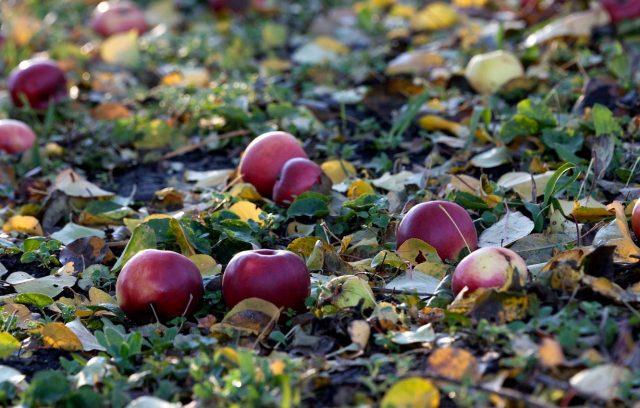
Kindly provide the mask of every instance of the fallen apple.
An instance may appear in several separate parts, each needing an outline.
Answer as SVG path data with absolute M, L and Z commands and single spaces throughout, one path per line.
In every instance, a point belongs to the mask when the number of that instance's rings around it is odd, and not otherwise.
M 330 185 L 330 181 L 324 174 L 321 168 L 317 164 L 310 160 L 303 158 L 293 158 L 286 162 L 281 171 L 277 181 L 274 186 L 272 197 L 275 202 L 280 205 L 287 205 L 294 201 L 295 197 L 318 186 L 318 187 Z
M 0 150 L 10 154 L 22 153 L 30 149 L 33 145 L 36 139 L 36 136 L 32 129 L 26 124 L 18 120 L 6 119 L 0 119 Z
M 127 1 L 103 1 L 95 8 L 91 21 L 91 28 L 98 34 L 104 37 L 108 37 L 115 34 L 124 33 L 133 30 L 140 34 L 146 32 L 149 28 L 143 12 L 134 4 Z
M 116 287 L 116 294 L 120 307 L 128 317 L 135 321 L 142 322 L 153 321 L 156 317 L 162 321 L 166 321 L 179 316 L 188 316 L 197 310 L 202 301 L 204 290 L 202 277 L 198 268 L 193 262 L 183 255 L 170 251 L 147 249 L 138 253 L 127 262 L 117 278 Z
M 610 15 L 612 23 L 616 24 L 622 21 L 640 18 L 640 1 L 636 0 L 601 0 L 602 5 Z
M 503 85 L 516 78 L 524 76 L 524 69 L 519 59 L 511 53 L 500 50 L 497 51 L 476 55 L 469 61 L 465 71 L 465 76 L 473 88 L 478 92 L 484 94 L 490 94 L 499 90 Z
M 65 74 L 59 66 L 54 61 L 43 58 L 36 58 L 23 61 L 11 72 L 7 81 L 9 90 L 13 103 L 19 107 L 23 106 L 24 99 L 33 109 L 40 110 L 46 109 L 50 103 L 54 103 L 67 98 L 68 94 Z
M 208 0 L 208 3 L 212 11 L 216 13 L 231 12 L 240 14 L 245 12 L 250 9 L 252 4 L 252 0 Z
M 279 307 L 304 310 L 305 306 L 305 299 L 310 295 L 310 273 L 302 258 L 290 251 L 282 250 L 261 249 L 240 252 L 233 257 L 228 264 L 223 275 L 222 286 L 223 297 L 228 307 L 233 307 L 242 300 L 255 297 L 268 301 Z
M 507 289 L 505 285 L 509 287 L 516 285 L 523 286 L 526 282 L 528 272 L 526 263 L 519 255 L 510 249 L 498 247 L 484 247 L 473 252 L 465 257 L 457 266 L 452 276 L 452 291 L 457 295 L 463 288 L 467 287 L 470 293 L 480 288 L 503 288 Z
M 462 250 L 466 248 L 470 251 L 474 251 L 477 247 L 477 233 L 473 221 L 467 211 L 458 204 L 445 201 L 431 201 L 418 204 L 409 210 L 400 223 L 396 233 L 397 247 L 401 246 L 405 241 L 411 238 L 417 238 L 434 247 L 442 260 L 456 260 Z
M 253 185 L 262 196 L 270 198 L 279 175 L 286 162 L 293 158 L 308 158 L 298 139 L 286 132 L 277 131 L 266 133 L 256 138 L 247 146 L 241 159 L 239 167 L 239 173 L 244 181 Z
M 638 199 L 633 207 L 631 221 L 633 231 L 637 239 L 640 239 L 640 199 Z

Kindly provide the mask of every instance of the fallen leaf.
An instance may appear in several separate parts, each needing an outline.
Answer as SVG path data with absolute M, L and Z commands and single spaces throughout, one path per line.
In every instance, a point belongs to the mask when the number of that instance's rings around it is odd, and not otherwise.
M 59 173 L 56 178 L 54 184 L 54 188 L 63 192 L 67 195 L 72 197 L 91 198 L 111 197 L 115 194 L 104 190 L 89 182 L 71 169 L 66 169 Z
M 429 323 L 418 328 L 414 331 L 410 330 L 402 332 L 397 332 L 392 335 L 391 339 L 395 344 L 405 345 L 419 343 L 428 343 L 433 341 L 436 339 L 436 335 L 433 329 L 431 324 Z
M 0 358 L 7 358 L 15 352 L 20 349 L 21 343 L 11 334 L 7 332 L 0 332 Z
M 612 364 L 605 364 L 583 370 L 573 376 L 569 381 L 572 387 L 582 394 L 597 398 L 605 401 L 609 401 L 617 397 L 620 390 L 621 383 L 629 378 L 631 374 L 627 368 Z
M 518 211 L 507 213 L 504 217 L 481 233 L 478 244 L 479 247 L 495 247 L 493 246 L 503 247 L 507 246 L 529 235 L 535 228 L 534 222 Z
M 93 351 L 91 350 L 105 351 L 105 348 L 99 344 L 96 338 L 82 323 L 78 318 L 64 325 L 75 335 L 80 342 L 84 351 Z
M 259 216 L 264 212 L 253 203 L 249 201 L 239 201 L 232 205 L 228 210 L 238 215 L 242 221 L 247 221 L 251 220 L 261 225 L 265 223 Z
M 436 408 L 440 406 L 440 394 L 437 388 L 431 381 L 418 377 L 409 377 L 401 380 L 395 383 L 385 394 L 380 404 L 381 408 Z
M 138 42 L 139 35 L 134 29 L 128 32 L 115 34 L 106 39 L 100 46 L 100 55 L 103 61 L 109 64 L 119 65 L 129 67 L 137 65 L 140 60 L 140 54 Z
M 444 347 L 435 349 L 430 355 L 428 359 L 429 368 L 440 376 L 459 381 L 467 377 L 474 380 L 479 375 L 478 368 L 478 364 L 476 358 L 468 350 L 455 347 Z
M 552 338 L 544 337 L 539 347 L 538 351 L 538 355 L 541 365 L 545 367 L 550 368 L 556 367 L 564 363 L 565 359 L 562 347 L 559 342 Z
M 329 177 L 333 184 L 338 184 L 342 182 L 347 178 L 352 177 L 356 175 L 356 169 L 352 164 L 347 161 L 343 160 L 330 160 L 322 163 L 321 168 L 325 174 Z
M 51 322 L 53 323 L 48 323 L 36 330 L 42 337 L 42 339 L 46 347 L 50 348 L 61 349 L 69 351 L 79 351 L 83 350 L 83 346 L 79 339 L 73 331 L 62 323 L 58 322 Z
M 3 226 L 3 232 L 18 232 L 26 234 L 32 236 L 40 236 L 44 235 L 42 228 L 38 219 L 32 216 L 15 215 L 10 218 Z

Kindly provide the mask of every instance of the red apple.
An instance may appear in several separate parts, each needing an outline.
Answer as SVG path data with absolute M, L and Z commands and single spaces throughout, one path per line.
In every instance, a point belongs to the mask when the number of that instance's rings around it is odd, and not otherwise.
M 133 320 L 142 322 L 154 320 L 156 315 L 163 322 L 183 315 L 188 316 L 197 310 L 202 301 L 204 290 L 202 277 L 196 265 L 188 258 L 176 252 L 148 249 L 138 253 L 127 262 L 118 277 L 116 284 L 116 295 L 121 309 Z
M 33 145 L 36 139 L 36 136 L 32 129 L 26 124 L 18 120 L 6 119 L 0 119 L 0 150 L 10 154 L 22 153 L 30 149 Z
M 265 197 L 271 197 L 276 182 L 281 170 L 287 161 L 293 158 L 308 158 L 299 141 L 295 137 L 288 133 L 280 131 L 266 133 L 254 139 L 247 147 L 241 159 L 239 167 L 239 173 L 244 181 L 254 185 L 259 193 Z
M 636 0 L 601 0 L 601 4 L 607 11 L 611 17 L 611 21 L 615 24 L 625 20 L 629 20 L 637 18 L 640 18 L 640 1 Z
M 223 296 L 226 304 L 231 308 L 242 300 L 255 297 L 268 301 L 279 307 L 290 308 L 297 310 L 304 310 L 305 300 L 310 295 L 310 274 L 304 261 L 298 256 L 290 251 L 280 250 L 263 249 L 257 250 L 244 251 L 235 255 L 230 261 L 223 276 L 222 287 Z
M 471 217 L 465 209 L 456 203 L 444 201 L 431 201 L 418 204 L 409 210 L 400 223 L 396 233 L 397 247 L 401 246 L 405 241 L 411 238 L 420 239 L 435 248 L 441 259 L 446 260 L 456 260 L 462 250 L 466 248 L 473 252 L 477 247 L 477 233 Z
M 502 288 L 508 283 L 525 285 L 528 272 L 526 262 L 516 253 L 509 249 L 498 247 L 486 247 L 477 250 L 468 255 L 459 263 L 454 272 L 452 278 L 452 291 L 457 295 L 464 287 L 468 287 L 470 293 L 479 288 Z M 517 275 L 513 274 L 517 271 Z
M 295 158 L 287 161 L 281 171 L 273 190 L 273 199 L 277 204 L 282 205 L 290 204 L 299 195 L 314 188 L 314 186 L 321 185 L 323 180 L 323 171 L 317 164 L 310 160 L 303 158 Z
M 10 73 L 8 80 L 8 87 L 14 104 L 19 107 L 23 106 L 23 99 L 24 97 L 32 108 L 38 110 L 46 109 L 50 103 L 54 103 L 67 98 L 68 94 L 65 74 L 62 70 L 54 61 L 43 58 L 36 58 L 23 61 Z
M 105 1 L 98 4 L 93 14 L 91 21 L 91 27 L 95 32 L 104 37 L 108 37 L 115 34 L 127 32 L 133 30 L 141 34 L 147 31 L 149 27 L 146 21 L 144 13 L 134 4 L 127 1 Z
M 640 239 L 640 200 L 639 198 L 636 202 L 632 211 L 632 215 L 631 219 L 632 227 L 634 233 L 637 239 Z
M 252 2 L 251 0 L 209 0 L 208 3 L 213 12 L 218 13 L 228 12 L 239 13 L 237 14 L 243 13 L 247 11 L 251 8 Z

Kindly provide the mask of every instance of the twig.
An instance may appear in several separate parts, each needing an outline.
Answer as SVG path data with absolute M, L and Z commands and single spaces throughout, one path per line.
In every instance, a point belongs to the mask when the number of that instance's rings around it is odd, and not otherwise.
M 376 287 L 372 287 L 372 291 L 375 293 L 389 294 L 394 295 L 416 295 L 420 297 L 432 297 L 436 295 L 433 293 L 421 292 L 409 290 L 403 290 L 384 288 Z
M 207 137 L 198 143 L 182 147 L 164 155 L 161 159 L 165 160 L 177 157 L 191 152 L 197 150 L 210 143 L 220 140 L 228 139 L 242 136 L 247 135 L 251 131 L 242 129 L 219 135 L 212 135 Z

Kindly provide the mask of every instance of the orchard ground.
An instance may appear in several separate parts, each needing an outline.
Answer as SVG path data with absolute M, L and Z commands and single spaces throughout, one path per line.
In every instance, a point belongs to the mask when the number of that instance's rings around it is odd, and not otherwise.
M 94 0 L 9 0 L 0 2 L 0 376 L 0 406 L 279 406 L 372 406 L 395 407 L 476 406 L 634 406 L 640 399 L 640 260 L 638 214 L 631 216 L 640 191 L 640 12 L 635 1 L 395 0 L 304 0 L 298 1 L 150 0 L 100 5 Z M 277 131 L 271 146 L 260 135 Z

